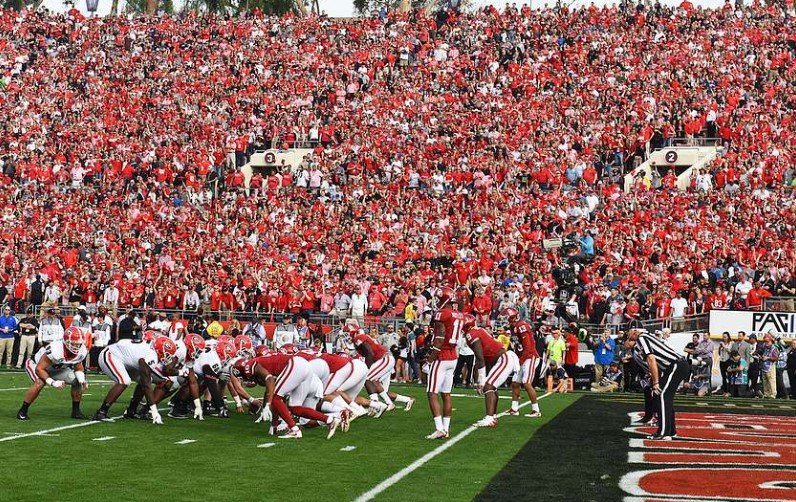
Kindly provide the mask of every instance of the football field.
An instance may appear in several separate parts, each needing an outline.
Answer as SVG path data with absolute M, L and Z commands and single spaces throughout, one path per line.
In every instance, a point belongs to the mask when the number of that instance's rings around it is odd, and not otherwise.
M 283 440 L 267 435 L 265 425 L 255 424 L 252 415 L 232 413 L 230 419 L 207 418 L 203 421 L 170 419 L 164 415 L 164 426 L 156 426 L 146 421 L 119 419 L 112 423 L 71 420 L 69 391 L 46 388 L 30 409 L 31 421 L 21 422 L 14 418 L 30 380 L 23 373 L 0 372 L 0 454 L 9 467 L 0 473 L 5 500 L 66 500 L 298 500 L 472 500 L 485 490 L 491 480 L 537 431 L 580 396 L 574 394 L 549 396 L 540 401 L 543 418 L 502 417 L 497 429 L 474 429 L 469 426 L 484 415 L 483 399 L 470 390 L 455 390 L 451 438 L 446 441 L 429 441 L 423 437 L 433 429 L 423 387 L 399 386 L 396 391 L 418 398 L 410 413 L 398 408 L 377 420 L 365 416 L 353 422 L 350 431 L 326 440 L 326 429 L 306 430 L 302 440 Z M 90 416 L 98 407 L 110 385 L 106 377 L 89 374 L 90 387 L 84 399 L 83 413 Z M 111 410 L 111 417 L 121 416 L 132 392 L 129 388 Z M 508 409 L 509 399 L 500 399 L 499 412 Z

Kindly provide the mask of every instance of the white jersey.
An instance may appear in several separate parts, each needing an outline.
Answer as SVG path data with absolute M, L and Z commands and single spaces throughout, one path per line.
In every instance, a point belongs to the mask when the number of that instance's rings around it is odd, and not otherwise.
M 223 370 L 221 361 L 216 351 L 212 349 L 207 349 L 199 355 L 196 359 L 193 366 L 194 371 L 197 376 L 205 376 L 206 371 L 210 372 L 208 376 L 220 376 Z
M 106 349 L 112 354 L 114 359 L 124 365 L 127 369 L 138 370 L 140 359 L 144 359 L 147 365 L 154 369 L 158 362 L 157 354 L 149 345 L 141 341 L 134 341 L 125 339 L 111 345 Z
M 67 356 L 63 343 L 58 342 L 54 342 L 42 347 L 35 355 L 34 360 L 37 365 L 45 354 L 51 362 L 51 367 L 63 367 L 65 366 L 72 367 L 84 361 L 87 356 L 88 352 L 85 346 L 81 346 L 76 356 L 72 357 Z

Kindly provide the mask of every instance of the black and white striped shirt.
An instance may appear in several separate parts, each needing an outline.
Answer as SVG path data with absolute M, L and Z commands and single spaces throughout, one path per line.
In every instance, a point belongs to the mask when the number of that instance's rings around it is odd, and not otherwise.
M 648 334 L 641 334 L 638 338 L 637 342 L 633 350 L 633 358 L 645 371 L 649 372 L 649 367 L 647 361 L 647 356 L 651 354 L 655 356 L 658 368 L 661 373 L 678 360 L 683 359 L 683 356 L 670 347 L 666 342 Z

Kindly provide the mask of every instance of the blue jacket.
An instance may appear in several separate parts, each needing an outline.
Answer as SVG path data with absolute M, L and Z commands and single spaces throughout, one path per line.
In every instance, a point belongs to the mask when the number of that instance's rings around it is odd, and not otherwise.
M 610 364 L 614 360 L 615 341 L 611 338 L 609 338 L 605 343 L 600 339 L 597 344 L 597 346 L 594 350 L 594 359 L 596 363 L 604 365 Z
M 7 332 L 3 331 L 0 331 L 0 339 L 4 339 L 13 338 L 17 332 L 18 328 L 18 322 L 16 318 L 12 315 L 8 316 L 0 316 L 0 328 L 8 328 L 12 331 Z

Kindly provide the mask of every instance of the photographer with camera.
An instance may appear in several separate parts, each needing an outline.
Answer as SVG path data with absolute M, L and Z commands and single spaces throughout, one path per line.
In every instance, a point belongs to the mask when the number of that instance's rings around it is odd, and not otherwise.
M 610 335 L 610 330 L 605 329 L 601 335 L 594 335 L 587 337 L 586 342 L 589 349 L 593 351 L 594 359 L 595 383 L 600 383 L 605 372 L 609 366 L 614 361 L 615 347 L 615 342 Z

